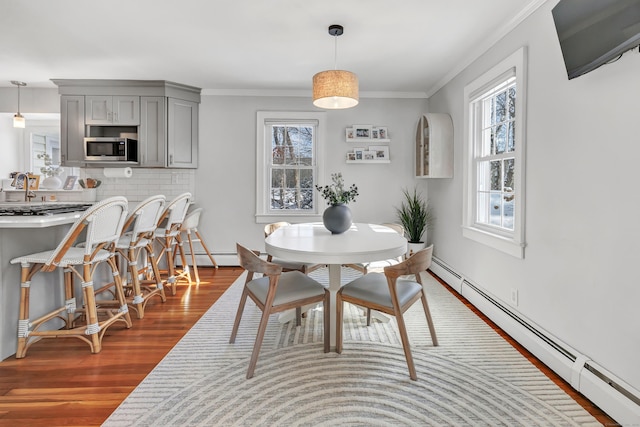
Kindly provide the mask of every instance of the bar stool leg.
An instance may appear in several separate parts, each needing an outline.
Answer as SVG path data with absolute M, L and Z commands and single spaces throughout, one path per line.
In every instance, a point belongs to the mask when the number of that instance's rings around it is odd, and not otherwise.
M 190 230 L 186 231 L 191 256 L 194 273 L 196 284 L 198 284 L 199 286 L 200 281 L 198 269 L 194 251 L 193 243 Z
M 29 329 L 29 308 L 30 286 L 31 284 L 29 279 L 30 265 L 25 263 L 21 268 L 21 284 L 20 301 L 18 327 L 18 340 L 17 345 L 16 358 L 24 358 L 26 354 L 27 340 Z
M 204 240 L 200 234 L 199 233 L 197 229 L 194 229 L 194 232 L 203 248 L 204 248 L 206 253 L 210 259 L 213 265 L 217 270 L 218 266 L 218 265 L 215 260 L 210 251 L 206 245 Z
M 134 247 L 129 247 L 127 259 L 128 263 L 128 268 L 131 278 L 133 297 L 131 305 L 136 311 L 138 320 L 144 318 L 144 299 L 140 284 L 138 268 L 137 269 L 138 254 L 136 252 Z
M 101 341 L 99 338 L 100 327 L 98 321 L 97 310 L 92 277 L 91 264 L 86 261 L 83 265 L 83 277 L 82 288 L 85 305 L 85 314 L 87 327 L 85 333 L 88 337 L 88 341 L 90 345 L 90 349 L 92 353 L 99 353 L 101 350 Z

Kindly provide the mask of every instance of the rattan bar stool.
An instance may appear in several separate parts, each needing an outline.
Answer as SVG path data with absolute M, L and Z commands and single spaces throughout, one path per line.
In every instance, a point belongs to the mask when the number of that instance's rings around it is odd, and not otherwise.
M 157 227 L 157 223 L 164 210 L 166 199 L 164 195 L 155 195 L 140 202 L 134 211 L 129 214 L 123 228 L 123 232 L 116 245 L 116 250 L 119 256 L 120 271 L 124 271 L 121 265 L 125 265 L 128 272 L 128 280 L 123 284 L 128 305 L 135 310 L 139 319 L 143 318 L 146 304 L 152 296 L 158 295 L 162 302 L 166 301 L 161 275 L 158 267 L 153 245 L 154 234 Z M 113 282 L 101 288 L 96 290 L 96 294 L 108 291 L 113 293 Z M 99 300 L 100 306 L 114 305 L 118 301 L 114 299 L 109 301 Z M 140 268 L 139 263 L 145 264 Z
M 186 236 L 191 256 L 193 270 L 196 284 L 200 283 L 199 274 L 193 244 L 196 242 L 200 244 L 213 264 L 213 267 L 217 269 L 218 265 L 207 246 L 202 236 L 197 229 L 203 209 L 200 207 L 188 212 L 180 228 L 180 232 Z M 176 241 L 177 250 L 174 251 L 174 259 L 178 252 L 180 252 L 182 262 L 184 263 L 186 258 L 184 254 L 183 247 L 179 242 L 184 242 L 184 238 L 180 237 L 180 241 Z
M 12 259 L 11 264 L 21 264 L 21 287 L 16 358 L 23 358 L 36 337 L 47 338 L 76 337 L 88 343 L 92 353 L 100 353 L 102 345 L 102 339 L 108 327 L 117 321 L 123 321 L 128 329 L 132 325 L 125 298 L 122 283 L 115 259 L 115 243 L 120 237 L 127 214 L 128 203 L 124 197 L 113 197 L 97 203 L 84 212 L 55 249 L 27 255 Z M 30 320 L 29 308 L 31 281 L 34 275 L 40 272 L 54 272 L 59 268 L 63 269 L 65 300 L 62 306 L 34 320 Z M 96 304 L 93 277 L 97 266 L 102 263 L 107 263 L 114 278 L 117 307 L 108 309 L 99 309 Z M 65 329 L 41 330 L 42 325 L 54 319 L 59 319 L 65 323 Z M 75 296 L 74 278 L 80 279 L 83 297 L 82 308 L 78 308 Z M 74 245 L 84 231 L 85 243 L 82 247 Z M 105 319 L 99 320 L 99 312 L 106 315 Z M 84 319 L 84 325 L 75 325 Z
M 160 218 L 155 233 L 155 241 L 160 245 L 160 251 L 158 255 L 158 262 L 159 264 L 164 256 L 167 266 L 166 283 L 171 289 L 172 295 L 175 295 L 177 291 L 177 281 L 182 278 L 186 278 L 191 285 L 191 277 L 188 264 L 184 256 L 184 252 L 181 252 L 183 269 L 177 272 L 175 267 L 173 251 L 176 244 L 182 245 L 181 232 L 180 230 L 188 209 L 191 203 L 192 195 L 188 192 L 180 195 L 175 198 L 166 205 L 165 209 Z

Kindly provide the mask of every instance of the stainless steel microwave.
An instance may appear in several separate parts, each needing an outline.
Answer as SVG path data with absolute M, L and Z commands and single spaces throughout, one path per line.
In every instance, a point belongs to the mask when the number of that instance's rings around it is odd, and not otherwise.
M 138 141 L 132 138 L 114 137 L 84 137 L 84 147 L 85 161 L 90 162 L 138 162 Z

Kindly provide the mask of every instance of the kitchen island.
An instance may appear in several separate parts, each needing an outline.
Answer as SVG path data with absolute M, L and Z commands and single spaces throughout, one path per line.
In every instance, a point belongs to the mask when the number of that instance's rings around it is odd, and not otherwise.
M 77 203 L 75 209 L 68 204 L 70 212 L 59 213 L 11 215 L 11 212 L 0 214 L 0 361 L 16 353 L 20 294 L 20 266 L 9 264 L 13 258 L 37 252 L 56 248 L 72 225 L 81 215 L 88 205 Z M 30 301 L 32 315 L 34 319 L 40 315 L 60 306 L 64 298 L 61 273 L 43 273 L 34 275 Z M 0 203 L 0 211 L 4 208 L 34 207 L 44 205 L 41 203 L 22 204 L 12 203 Z M 56 212 L 62 204 L 45 203 Z M 51 322 L 51 328 L 62 326 L 62 320 L 58 326 Z

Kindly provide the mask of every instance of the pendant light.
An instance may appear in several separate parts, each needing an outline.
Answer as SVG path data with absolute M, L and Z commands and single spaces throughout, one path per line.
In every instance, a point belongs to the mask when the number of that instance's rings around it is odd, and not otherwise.
M 26 83 L 19 81 L 11 81 L 12 84 L 17 86 L 18 88 L 18 110 L 13 119 L 13 127 L 16 128 L 25 128 L 25 119 L 20 113 L 20 87 L 22 86 L 26 86 Z
M 331 25 L 328 29 L 329 34 L 335 38 L 334 64 L 334 70 L 321 71 L 313 76 L 313 104 L 317 107 L 328 109 L 342 109 L 354 107 L 359 103 L 358 76 L 351 72 L 337 69 L 337 37 L 343 34 L 343 27 L 340 25 Z

